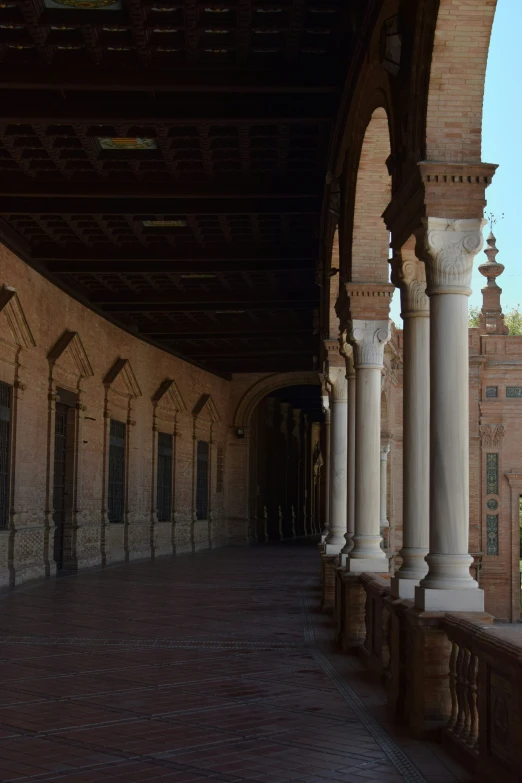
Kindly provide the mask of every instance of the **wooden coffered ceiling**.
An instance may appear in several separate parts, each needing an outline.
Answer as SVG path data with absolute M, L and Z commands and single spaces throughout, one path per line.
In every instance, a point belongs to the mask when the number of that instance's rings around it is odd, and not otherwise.
M 10 248 L 68 292 L 133 333 L 218 373 L 311 369 L 318 347 L 313 313 L 319 305 L 319 288 L 314 284 L 329 139 L 347 69 L 357 16 L 364 0 L 228 0 L 120 0 L 8 0 L 0 3 L 0 237 Z

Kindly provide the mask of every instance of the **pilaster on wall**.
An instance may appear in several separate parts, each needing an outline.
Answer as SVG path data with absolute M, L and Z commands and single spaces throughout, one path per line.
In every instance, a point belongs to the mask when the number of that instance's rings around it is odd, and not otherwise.
M 153 409 L 152 438 L 151 513 L 151 550 L 154 555 L 171 554 L 176 554 L 176 539 L 175 535 L 176 509 L 177 443 L 180 436 L 178 416 L 186 411 L 186 406 L 178 386 L 173 379 L 166 378 L 152 397 Z M 158 432 L 166 432 L 172 436 L 171 510 L 171 519 L 158 521 L 157 506 L 157 486 Z
M 45 525 L 40 515 L 31 510 L 20 482 L 16 478 L 27 476 L 21 448 L 17 449 L 17 444 L 26 438 L 27 425 L 20 421 L 19 411 L 28 388 L 25 369 L 25 352 L 37 346 L 16 289 L 9 285 L 4 285 L 0 290 L 0 380 L 12 386 L 10 474 L 8 528 L 0 533 L 0 586 L 13 586 L 19 575 L 21 579 L 32 579 L 45 575 L 48 558 L 43 554 L 46 547 Z M 37 424 L 34 420 L 29 425 L 29 430 Z
M 133 401 L 142 394 L 129 360 L 119 358 L 114 363 L 104 378 L 105 396 L 104 421 L 104 461 L 102 499 L 102 539 L 101 543 L 103 563 L 120 560 L 150 556 L 150 530 L 143 520 L 135 517 L 134 513 L 129 511 L 129 494 L 135 492 L 135 482 L 130 487 L 131 465 L 131 450 L 132 428 L 137 424 L 133 416 Z M 108 514 L 109 448 L 110 448 L 110 421 L 113 418 L 126 424 L 125 439 L 124 513 L 122 523 L 110 523 Z M 131 543 L 129 536 L 133 538 Z
M 94 373 L 89 358 L 78 333 L 66 329 L 48 354 L 49 373 L 47 458 L 47 477 L 45 519 L 47 543 L 48 572 L 53 574 L 57 567 L 53 561 L 53 539 L 61 534 L 53 520 L 53 500 L 56 403 L 60 403 L 59 389 L 72 392 L 76 399 L 76 407 L 68 414 L 75 419 L 69 423 L 73 441 L 69 446 L 73 451 L 72 467 L 69 483 L 69 507 L 64 518 L 64 567 L 70 571 L 76 570 L 78 565 L 89 566 L 101 563 L 99 525 L 89 520 L 88 501 L 88 489 L 83 482 L 84 434 L 85 419 L 89 412 L 84 402 L 84 380 L 93 377 Z
M 191 544 L 193 550 L 212 548 L 213 502 L 214 498 L 212 490 L 214 478 L 214 452 L 215 446 L 213 438 L 214 427 L 221 420 L 216 405 L 210 394 L 203 394 L 198 401 L 192 412 L 193 418 L 193 454 L 192 458 L 193 476 Z M 208 511 L 207 518 L 203 520 L 197 518 L 196 507 L 197 479 L 197 443 L 199 439 L 209 443 L 208 466 Z

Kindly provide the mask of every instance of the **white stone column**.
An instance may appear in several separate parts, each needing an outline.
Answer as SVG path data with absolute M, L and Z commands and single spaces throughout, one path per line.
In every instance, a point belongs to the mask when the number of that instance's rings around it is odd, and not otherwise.
M 325 555 L 338 555 L 345 543 L 347 499 L 347 391 L 346 371 L 344 367 L 335 367 L 329 369 L 331 420 L 330 478 L 329 531 L 325 543 Z
M 473 558 L 469 554 L 469 394 L 468 307 L 473 261 L 483 242 L 482 229 L 485 221 L 478 219 L 453 220 L 429 217 L 424 220 L 424 228 L 418 235 L 421 257 L 426 262 L 427 293 L 430 298 L 431 320 L 430 351 L 430 529 L 428 563 L 429 571 L 415 591 L 416 608 L 427 611 L 484 611 L 484 595 L 468 571 Z
M 321 532 L 321 545 L 325 542 L 328 535 L 329 527 L 330 486 L 330 461 L 331 439 L 331 414 L 329 396 L 323 393 L 322 402 L 325 419 L 325 446 L 324 469 L 325 480 L 324 483 L 325 488 L 324 511 L 324 521 L 323 528 Z
M 389 525 L 387 514 L 387 471 L 388 455 L 390 451 L 390 444 L 381 445 L 380 454 L 380 528 L 387 528 Z
M 415 588 L 427 573 L 428 567 L 425 558 L 429 550 L 429 385 L 430 379 L 429 356 L 430 347 L 429 343 L 430 323 L 429 299 L 426 295 L 426 267 L 415 255 L 414 242 L 410 241 L 392 261 L 392 280 L 401 290 L 401 315 L 404 321 L 403 344 L 403 544 L 400 554 L 403 563 L 392 579 L 392 596 L 413 600 Z
M 353 537 L 355 530 L 355 416 L 356 394 L 356 377 L 353 356 L 353 347 L 347 343 L 344 334 L 341 340 L 341 354 L 345 357 L 348 400 L 347 425 L 347 504 L 345 542 L 340 554 L 340 565 L 345 566 L 347 558 L 353 547 Z
M 381 414 L 381 378 L 384 356 L 384 347 L 390 338 L 390 321 L 386 320 L 352 320 L 350 337 L 354 350 L 354 362 L 356 374 L 355 435 L 355 533 L 353 539 L 354 544 L 346 563 L 347 572 L 388 572 L 388 560 L 380 545 L 382 540 L 380 533 L 380 436 Z

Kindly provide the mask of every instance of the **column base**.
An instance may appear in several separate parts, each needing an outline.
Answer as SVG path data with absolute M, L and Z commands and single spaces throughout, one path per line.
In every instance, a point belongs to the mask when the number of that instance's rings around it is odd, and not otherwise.
M 437 589 L 425 588 L 417 586 L 415 589 L 415 608 L 427 612 L 449 611 L 454 612 L 484 612 L 484 591 L 478 588 L 464 589 Z
M 333 544 L 325 543 L 323 551 L 325 555 L 330 556 L 334 556 L 339 554 L 344 544 Z
M 341 551 L 339 555 L 339 567 L 343 568 L 343 570 L 346 566 L 349 556 L 348 554 L 345 554 Z
M 416 580 L 403 578 L 395 576 L 391 580 L 391 596 L 396 599 L 415 601 L 415 588 L 418 587 L 420 579 Z
M 346 563 L 346 571 L 353 574 L 370 573 L 389 573 L 389 565 L 387 557 L 375 558 L 353 558 L 348 557 Z

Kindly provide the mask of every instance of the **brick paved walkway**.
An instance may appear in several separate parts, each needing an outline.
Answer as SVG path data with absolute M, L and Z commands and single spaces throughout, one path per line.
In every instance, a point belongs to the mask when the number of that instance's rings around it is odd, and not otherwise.
M 22 589 L 1 599 L 0 781 L 60 781 L 64 783 L 171 781 L 176 783 L 254 781 L 269 783 L 342 781 L 356 783 L 455 783 L 466 779 L 437 747 L 403 738 L 389 721 L 381 695 L 366 681 L 354 658 L 331 652 L 329 620 L 317 612 L 319 556 L 313 547 L 264 547 L 227 550 L 109 568 Z

